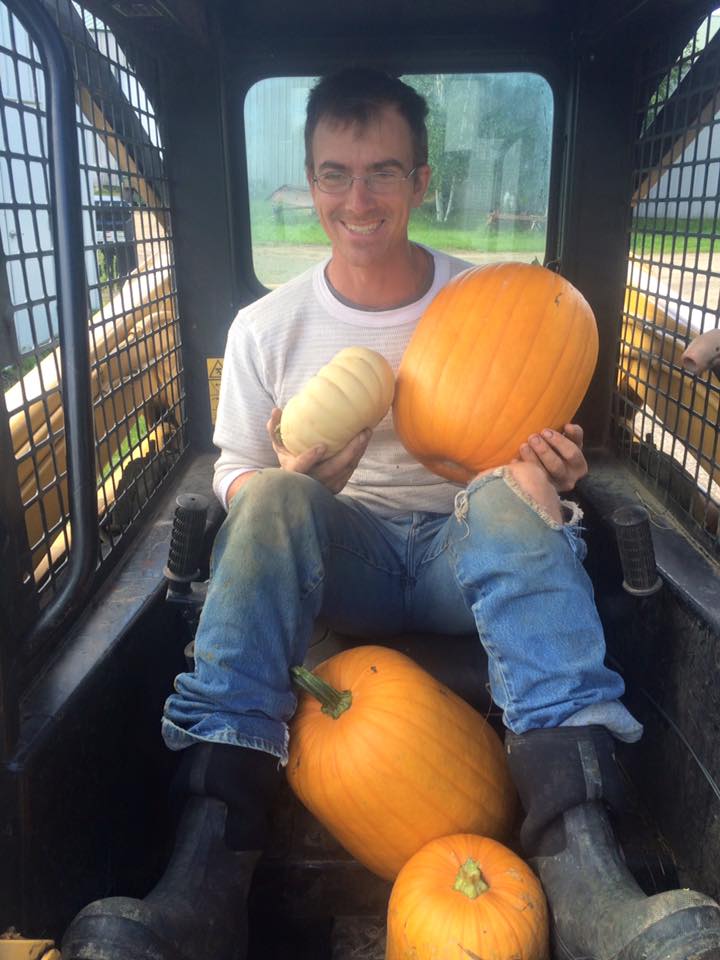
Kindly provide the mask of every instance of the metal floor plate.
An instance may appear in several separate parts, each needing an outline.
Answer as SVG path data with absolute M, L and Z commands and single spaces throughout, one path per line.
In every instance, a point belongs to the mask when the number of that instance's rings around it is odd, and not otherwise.
M 332 960 L 385 960 L 386 931 L 384 918 L 374 917 L 337 917 L 333 926 L 332 939 Z

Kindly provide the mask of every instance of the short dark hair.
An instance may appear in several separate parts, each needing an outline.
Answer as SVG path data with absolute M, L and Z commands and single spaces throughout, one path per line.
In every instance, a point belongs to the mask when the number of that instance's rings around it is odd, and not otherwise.
M 318 123 L 322 119 L 327 118 L 343 125 L 355 123 L 363 127 L 376 117 L 385 106 L 394 106 L 408 123 L 411 132 L 414 166 L 426 165 L 428 158 L 428 138 L 425 120 L 428 110 L 426 100 L 412 88 L 398 78 L 380 70 L 361 67 L 349 67 L 320 79 L 312 89 L 308 97 L 305 130 L 305 162 L 307 168 L 312 168 L 312 138 Z

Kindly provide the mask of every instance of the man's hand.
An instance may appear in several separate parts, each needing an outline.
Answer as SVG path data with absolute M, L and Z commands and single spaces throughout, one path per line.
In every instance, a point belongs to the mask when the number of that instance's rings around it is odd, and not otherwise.
M 588 474 L 588 464 L 582 452 L 583 430 L 578 424 L 566 424 L 562 432 L 546 429 L 533 435 L 521 446 L 517 460 L 536 463 L 543 467 L 553 485 L 559 493 L 572 491 L 577 481 Z
M 274 407 L 271 417 L 266 426 L 281 468 L 289 471 L 302 473 L 313 477 L 335 494 L 342 490 L 352 475 L 365 451 L 371 436 L 371 431 L 366 429 L 360 432 L 341 450 L 325 460 L 326 447 L 322 445 L 314 447 L 299 456 L 292 455 L 279 441 L 277 430 L 281 416 L 281 410 Z

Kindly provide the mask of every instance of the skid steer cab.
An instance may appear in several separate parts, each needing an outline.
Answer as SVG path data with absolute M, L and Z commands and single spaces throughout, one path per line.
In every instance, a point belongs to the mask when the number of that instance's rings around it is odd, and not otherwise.
M 371 246 L 407 215 L 409 265 L 430 291 L 440 267 L 508 265 L 518 273 L 535 263 L 578 290 L 597 320 L 597 360 L 584 399 L 571 419 L 582 427 L 589 472 L 571 492 L 588 554 L 575 558 L 602 625 L 606 670 L 625 686 L 620 703 L 644 728 L 640 742 L 610 741 L 593 721 L 556 739 L 507 733 L 489 692 L 496 679 L 476 632 L 425 630 L 411 636 L 349 636 L 316 622 L 304 667 L 311 669 L 351 647 L 404 653 L 493 728 L 521 800 L 507 845 L 531 862 L 551 900 L 551 957 L 706 959 L 719 956 L 712 927 L 720 891 L 720 696 L 716 678 L 720 645 L 718 298 L 720 14 L 709 0 L 647 0 L 643 3 L 543 0 L 345 5 L 213 0 L 0 0 L 0 959 L 148 960 L 147 940 L 132 954 L 124 931 L 164 913 L 167 864 L 185 881 L 185 905 L 153 947 L 156 960 L 385 957 L 392 960 L 397 926 L 387 925 L 392 879 L 368 868 L 342 832 L 352 815 L 332 827 L 300 801 L 272 763 L 224 780 L 215 750 L 168 750 L 160 732 L 163 709 L 194 668 L 194 643 L 210 595 L 212 552 L 227 514 L 211 486 L 226 427 L 225 384 L 274 381 L 263 350 L 291 356 L 330 346 L 338 324 L 311 338 L 293 326 L 308 276 L 352 331 L 358 300 L 332 265 L 351 244 Z M 408 103 L 427 105 L 419 157 L 366 156 L 367 142 L 328 122 L 305 143 L 307 105 L 320 81 L 346 68 L 401 84 Z M 216 876 L 197 896 L 186 893 L 198 847 L 175 848 L 188 790 L 197 799 L 186 835 L 214 845 L 225 810 L 243 807 L 227 782 L 261 783 L 269 817 L 232 817 Z M 533 303 L 524 335 L 510 338 L 514 359 L 527 358 L 491 428 L 512 416 L 512 400 L 531 379 L 556 392 L 578 372 L 536 374 L 560 326 L 546 325 Z M 561 813 L 534 783 L 556 764 L 580 757 L 566 786 L 583 810 L 554 831 Z M 205 910 L 215 930 L 247 900 L 250 924 L 232 942 L 191 939 L 182 923 Z M 612 910 L 580 910 L 595 871 L 613 883 Z M 233 318 L 282 302 L 276 326 L 251 334 Z M 233 869 L 244 823 L 263 836 L 263 855 Z M 460 341 L 463 362 L 450 377 L 434 377 L 433 394 L 462 383 L 479 337 Z M 608 815 L 600 793 L 611 768 L 626 800 Z M 620 844 L 613 855 L 581 860 L 611 829 Z M 552 872 L 564 856 L 579 870 L 570 890 Z M 471 865 L 458 882 L 482 905 L 480 878 Z M 348 148 L 348 156 L 312 157 L 317 143 Z M 250 431 L 255 413 L 232 416 L 232 431 Z M 262 423 L 280 398 L 270 383 Z M 386 311 L 373 310 L 367 328 L 376 329 Z M 415 756 L 426 733 L 407 737 Z M 419 945 L 407 942 L 404 956 L 422 956 Z M 416 304 L 419 287 L 397 302 Z M 413 818 L 397 818 L 398 837 Z
M 296 955 L 342 958 L 359 955 L 382 958 L 387 948 L 385 913 L 393 885 L 356 861 L 332 833 L 285 784 L 273 807 L 270 844 L 257 869 L 250 901 L 251 956 L 281 955 L 292 947 Z M 166 603 L 179 610 L 187 631 L 184 652 L 187 671 L 195 670 L 194 636 L 207 592 L 208 546 L 215 528 L 212 518 L 208 521 L 208 499 L 201 494 L 183 494 L 177 497 L 165 574 L 167 582 Z M 501 716 L 490 695 L 487 658 L 474 635 L 441 637 L 433 634 L 407 634 L 379 641 L 383 646 L 409 656 L 486 719 L 501 737 L 504 731 Z M 617 507 L 609 519 L 609 550 L 615 543 L 615 563 L 622 578 L 622 594 L 616 597 L 618 620 L 630 625 L 636 616 L 658 617 L 662 582 L 657 570 L 649 513 L 645 507 L 629 503 Z M 638 886 L 623 890 L 635 912 L 652 896 L 655 911 L 661 908 L 661 897 L 679 885 L 677 864 L 660 837 L 636 787 L 627 783 L 628 792 L 613 821 L 622 845 L 622 857 Z M 318 622 L 304 664 L 309 670 L 342 653 L 369 644 L 360 638 L 341 634 Z M 591 842 L 594 825 L 583 824 L 584 843 Z M 275 914 L 278 891 L 283 891 L 282 920 Z M 512 847 L 521 852 L 520 835 L 513 833 Z M 597 864 L 587 863 L 584 868 L 589 874 Z M 553 944 L 558 956 L 562 955 L 560 946 Z M 714 944 L 712 932 L 706 942 Z M 604 867 L 613 873 L 613 864 Z

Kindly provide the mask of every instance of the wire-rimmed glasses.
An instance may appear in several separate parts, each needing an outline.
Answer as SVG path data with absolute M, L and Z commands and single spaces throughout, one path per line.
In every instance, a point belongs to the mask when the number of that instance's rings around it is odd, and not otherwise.
M 404 176 L 394 171 L 377 171 L 366 175 L 354 176 L 340 171 L 330 170 L 314 176 L 312 180 L 322 192 L 336 195 L 343 194 L 349 191 L 354 181 L 363 181 L 369 191 L 375 194 L 391 194 L 397 192 L 402 184 L 406 182 L 415 174 L 420 167 L 416 166 Z

